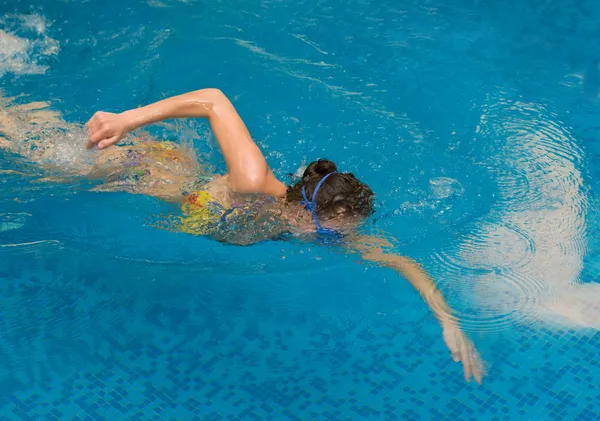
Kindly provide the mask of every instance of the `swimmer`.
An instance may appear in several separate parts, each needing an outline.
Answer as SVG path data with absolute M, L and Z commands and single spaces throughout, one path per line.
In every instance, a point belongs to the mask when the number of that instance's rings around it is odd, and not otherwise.
M 289 187 L 275 176 L 233 105 L 221 91 L 216 89 L 203 89 L 162 100 L 152 104 L 120 113 L 97 112 L 87 123 L 87 149 L 97 149 L 92 161 L 80 167 L 80 175 L 104 181 L 96 190 L 121 191 L 149 195 L 181 204 L 181 214 L 168 224 L 169 228 L 197 235 L 207 235 L 220 241 L 244 245 L 287 236 L 315 241 L 359 254 L 363 260 L 395 270 L 409 281 L 429 306 L 441 325 L 444 339 L 455 362 L 462 362 L 466 381 L 472 377 L 480 384 L 484 375 L 482 362 L 472 343 L 462 331 L 456 318 L 433 281 L 420 266 L 409 258 L 390 253 L 391 242 L 383 238 L 359 234 L 358 227 L 372 212 L 374 194 L 370 188 L 351 173 L 341 172 L 333 162 L 323 159 L 311 163 L 304 171 L 301 179 Z M 227 164 L 227 173 L 223 175 L 206 174 L 191 152 L 174 143 L 135 139 L 130 133 L 149 124 L 173 118 L 207 118 Z M 56 148 L 43 143 L 43 135 L 59 125 L 68 126 L 54 114 L 43 110 L 47 105 L 15 106 L 17 114 L 7 105 L 0 113 L 0 146 L 39 162 L 52 163 Z M 17 145 L 33 138 L 40 139 L 36 148 L 22 148 Z M 23 111 L 23 106 L 32 113 L 27 118 Z M 113 146 L 122 141 L 122 146 Z

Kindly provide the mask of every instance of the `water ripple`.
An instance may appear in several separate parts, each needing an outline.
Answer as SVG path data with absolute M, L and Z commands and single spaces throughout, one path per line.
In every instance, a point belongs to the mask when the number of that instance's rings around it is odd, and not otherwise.
M 484 164 L 497 186 L 494 205 L 487 216 L 477 222 L 472 231 L 451 248 L 435 253 L 434 258 L 444 277 L 452 280 L 454 288 L 471 296 L 471 302 L 477 309 L 461 309 L 456 313 L 465 329 L 481 331 L 503 330 L 525 319 L 539 320 L 548 308 L 547 303 L 552 302 L 577 282 L 587 246 L 585 218 L 587 203 L 579 166 L 582 160 L 583 152 L 567 125 L 556 115 L 541 104 L 524 102 L 505 93 L 490 97 L 481 117 L 478 133 L 491 146 Z
M 546 298 L 548 294 L 545 284 L 535 277 L 526 277 L 519 273 L 510 273 L 494 274 L 489 277 L 488 282 L 483 282 L 477 285 L 472 283 L 468 285 L 474 294 L 492 296 L 493 300 L 480 304 L 475 308 L 470 308 L 453 312 L 458 318 L 462 327 L 465 331 L 488 332 L 508 331 L 515 324 L 523 323 L 527 319 L 540 312 L 540 305 Z
M 0 213 L 0 232 L 2 232 L 19 229 L 25 225 L 27 218 L 32 215 L 25 213 Z
M 11 250 L 12 253 L 36 253 L 45 252 L 49 249 L 52 251 L 61 249 L 64 247 L 63 243 L 57 240 L 38 240 L 40 241 L 35 241 L 19 243 L 14 243 L 0 244 L 0 249 Z
M 461 325 L 467 329 L 479 331 L 504 330 L 528 313 L 535 312 L 538 302 L 538 298 L 546 294 L 546 287 L 535 279 L 524 275 L 521 269 L 528 266 L 536 253 L 536 245 L 527 234 L 514 227 L 499 225 L 488 231 L 482 230 L 473 233 L 464 239 L 454 248 L 433 254 L 436 265 L 441 268 L 444 278 L 452 279 L 452 289 L 466 295 L 489 297 L 485 301 L 479 304 L 477 310 L 462 310 L 454 313 L 460 320 Z M 494 305 L 489 305 L 490 297 Z

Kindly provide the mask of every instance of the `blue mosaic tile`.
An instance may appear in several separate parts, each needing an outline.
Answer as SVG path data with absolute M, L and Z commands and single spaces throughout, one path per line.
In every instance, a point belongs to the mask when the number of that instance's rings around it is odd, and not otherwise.
M 187 273 L 152 273 L 153 284 L 137 289 L 125 289 L 112 273 L 68 255 L 50 267 L 27 258 L 0 261 L 0 298 L 0 420 L 126 420 L 279 421 L 434 420 L 438 421 L 597 420 L 600 409 L 599 335 L 521 325 L 510 330 L 472 335 L 490 365 L 483 387 L 463 382 L 460 366 L 452 362 L 442 341 L 440 329 L 424 305 L 416 305 L 408 287 L 398 305 L 410 307 L 410 323 L 399 317 L 384 317 L 359 309 L 347 314 L 344 309 L 312 298 L 288 307 L 281 293 L 268 285 L 285 284 L 285 276 L 266 275 L 250 289 L 244 278 L 225 284 L 220 277 Z M 329 281 L 335 284 L 336 271 L 323 269 L 322 280 L 314 280 L 312 286 Z M 145 265 L 129 263 L 132 274 L 151 271 Z M 392 293 L 388 284 L 371 285 L 383 296 Z M 373 269 L 370 276 L 376 279 L 384 272 Z M 99 271 L 91 277 L 86 271 Z

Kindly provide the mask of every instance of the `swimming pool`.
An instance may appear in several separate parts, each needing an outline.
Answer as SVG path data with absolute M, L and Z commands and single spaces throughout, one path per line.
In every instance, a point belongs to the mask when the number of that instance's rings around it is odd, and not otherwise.
M 357 264 L 354 258 L 307 245 L 277 242 L 242 248 L 152 228 L 151 219 L 168 208 L 157 200 L 138 196 L 92 193 L 82 184 L 41 182 L 38 169 L 0 151 L 0 406 L 0 419 L 287 420 L 595 420 L 600 412 L 598 310 L 598 139 L 600 70 L 599 7 L 590 2 L 442 1 L 266 1 L 124 0 L 117 2 L 31 1 L 26 4 L 3 0 L 0 33 L 0 82 L 6 96 L 29 94 L 28 99 L 48 101 L 70 121 L 84 123 L 95 110 L 117 111 L 201 87 L 219 87 L 231 96 L 276 173 L 283 176 L 315 158 L 327 156 L 371 185 L 379 198 L 371 227 L 398 238 L 397 251 L 419 260 L 435 278 L 489 367 L 483 386 L 466 383 L 443 343 L 438 323 L 406 281 L 386 269 Z M 218 171 L 225 167 L 203 122 L 157 127 L 152 133 L 174 141 L 186 137 Z

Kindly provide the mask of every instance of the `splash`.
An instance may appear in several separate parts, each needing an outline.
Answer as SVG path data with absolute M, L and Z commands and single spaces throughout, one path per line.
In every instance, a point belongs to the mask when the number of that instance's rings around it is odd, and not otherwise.
M 42 74 L 46 72 L 48 68 L 47 64 L 49 57 L 57 55 L 60 49 L 58 41 L 48 36 L 46 32 L 49 25 L 43 16 L 36 14 L 29 15 L 6 15 L 0 19 L 0 78 L 8 73 L 19 75 Z
M 92 162 L 92 153 L 85 148 L 87 141 L 87 135 L 83 126 L 66 122 L 59 113 L 51 109 L 49 103 L 43 102 L 33 102 L 22 104 L 16 104 L 13 98 L 5 98 L 0 91 L 0 148 L 29 159 L 34 162 L 39 162 L 53 167 L 60 168 L 62 172 L 81 173 L 88 169 Z

